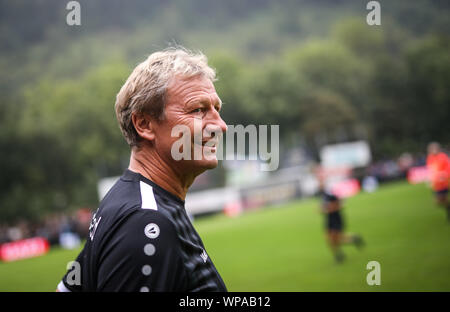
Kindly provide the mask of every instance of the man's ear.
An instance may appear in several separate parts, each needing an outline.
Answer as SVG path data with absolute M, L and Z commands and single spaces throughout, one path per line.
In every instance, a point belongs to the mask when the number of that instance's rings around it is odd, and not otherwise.
M 142 113 L 132 113 L 132 122 L 138 135 L 142 138 L 149 141 L 153 141 L 155 139 L 154 126 L 154 121 L 148 114 Z

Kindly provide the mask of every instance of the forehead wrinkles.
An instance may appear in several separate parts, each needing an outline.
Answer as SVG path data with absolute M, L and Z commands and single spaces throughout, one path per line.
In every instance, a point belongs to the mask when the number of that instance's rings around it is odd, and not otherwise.
M 182 79 L 178 78 L 180 77 L 175 77 L 170 83 L 168 87 L 168 102 L 172 102 L 173 100 L 180 101 L 185 103 L 199 97 L 204 98 L 209 98 L 213 103 L 215 98 L 219 98 L 212 82 L 206 78 L 196 77 L 198 78 Z

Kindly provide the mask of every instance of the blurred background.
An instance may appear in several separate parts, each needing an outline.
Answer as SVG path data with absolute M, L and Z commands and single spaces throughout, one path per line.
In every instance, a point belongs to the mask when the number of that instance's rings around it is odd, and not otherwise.
M 87 234 L 91 216 L 105 192 L 128 165 L 129 149 L 119 130 L 114 113 L 115 96 L 135 66 L 153 52 L 175 44 L 204 52 L 218 75 L 216 89 L 223 102 L 222 118 L 230 125 L 280 125 L 280 168 L 271 172 L 261 172 L 258 161 L 221 161 L 218 168 L 198 177 L 186 200 L 186 207 L 230 290 L 253 291 L 354 290 L 450 290 L 450 265 L 449 228 L 442 211 L 435 207 L 425 168 L 427 143 L 438 140 L 447 153 L 450 147 L 450 4 L 447 0 L 381 1 L 381 26 L 371 26 L 366 23 L 368 1 L 322 0 L 232 1 L 185 0 L 110 0 L 80 1 L 81 25 L 69 26 L 66 22 L 68 0 L 0 0 L 0 239 L 3 260 L 0 264 L 0 291 L 54 290 L 65 270 L 67 262 L 75 259 Z M 326 244 L 319 207 L 317 165 L 324 167 L 342 196 L 350 229 L 361 232 L 367 240 L 367 247 L 361 254 L 349 249 L 349 260 L 341 266 L 335 265 Z M 366 262 L 379 259 L 385 282 L 376 289 L 366 284 Z M 38 247 L 28 239 L 39 238 Z

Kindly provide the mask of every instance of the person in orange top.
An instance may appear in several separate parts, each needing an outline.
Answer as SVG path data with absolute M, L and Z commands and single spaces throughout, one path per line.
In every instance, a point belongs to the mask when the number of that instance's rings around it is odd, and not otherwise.
M 450 162 L 449 158 L 445 153 L 441 152 L 439 144 L 435 142 L 428 144 L 428 150 L 427 165 L 430 175 L 430 179 L 432 188 L 435 193 L 436 197 L 437 203 L 442 206 L 447 210 L 447 219 L 450 223 L 450 205 L 448 201 L 448 196 L 450 177 Z

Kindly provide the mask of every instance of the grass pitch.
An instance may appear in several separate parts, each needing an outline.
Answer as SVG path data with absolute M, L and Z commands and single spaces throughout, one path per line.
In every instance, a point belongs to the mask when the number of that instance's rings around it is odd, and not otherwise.
M 424 185 L 409 185 L 405 183 L 396 183 L 383 186 L 375 193 L 358 195 L 344 202 L 344 213 L 348 231 L 361 234 L 367 243 L 361 252 L 352 246 L 345 246 L 346 261 L 340 265 L 335 263 L 326 243 L 323 228 L 323 216 L 318 212 L 319 203 L 317 199 L 303 200 L 246 213 L 237 218 L 229 218 L 222 215 L 195 220 L 195 225 L 211 257 L 230 291 L 450 291 L 450 224 L 446 222 L 444 210 L 435 205 L 430 190 Z M 80 249 L 70 251 L 54 248 L 46 256 L 9 263 L 0 263 L 0 291 L 54 291 L 66 268 L 68 262 L 75 259 Z M 381 267 L 381 286 L 369 286 L 365 280 L 369 272 L 366 268 L 367 262 L 377 260 Z

